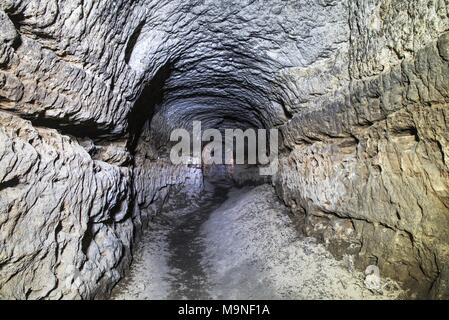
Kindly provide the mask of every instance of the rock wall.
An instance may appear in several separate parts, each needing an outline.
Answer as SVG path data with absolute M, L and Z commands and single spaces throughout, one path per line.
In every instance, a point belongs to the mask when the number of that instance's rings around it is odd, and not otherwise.
M 0 5 L 0 297 L 19 299 L 75 299 L 101 297 L 122 277 L 131 260 L 131 251 L 135 240 L 171 185 L 198 183 L 198 170 L 157 164 L 136 167 L 135 162 L 137 157 L 127 145 L 129 134 L 128 114 L 144 87 L 144 74 L 138 74 L 127 64 L 126 55 L 128 40 L 138 27 L 145 12 L 138 1 L 93 2 L 53 1 L 2 1 Z
M 333 86 L 333 94 L 339 98 L 295 117 L 281 129 L 288 150 L 281 163 L 281 171 L 277 179 L 278 190 L 284 199 L 294 209 L 305 233 L 321 237 L 337 255 L 348 253 L 356 256 L 359 267 L 364 268 L 371 264 L 377 264 L 384 275 L 391 276 L 402 281 L 421 297 L 447 298 L 449 293 L 448 283 L 449 221 L 449 171 L 448 89 L 449 85 L 448 42 L 448 3 L 444 1 L 356 1 L 349 1 L 349 82 Z M 307 106 L 316 104 L 313 99 L 307 102 Z
M 80 1 L 20 1 L 6 0 L 0 4 L 1 33 L 0 40 L 0 65 L 2 69 L 0 73 L 0 93 L 2 97 L 2 109 L 32 120 L 35 124 L 51 127 L 56 127 L 73 134 L 95 136 L 104 134 L 116 135 L 124 132 L 127 126 L 127 115 L 139 91 L 142 77 L 129 68 L 123 56 L 129 36 L 138 25 L 145 11 L 139 10 L 139 1 L 129 1 L 84 3 Z
M 171 166 L 160 154 L 166 154 L 167 139 L 172 128 L 188 127 L 192 120 L 202 120 L 205 128 L 279 127 L 282 132 L 283 152 L 279 174 L 274 179 L 279 195 L 291 206 L 304 232 L 322 238 L 337 255 L 354 254 L 360 268 L 378 263 L 383 274 L 405 282 L 422 297 L 448 297 L 448 142 L 449 35 L 448 2 L 444 0 L 361 0 L 217 1 L 119 0 L 113 1 L 1 0 L 0 11 L 0 296 L 8 298 L 90 298 L 102 296 L 122 275 L 130 261 L 133 244 L 146 222 L 156 213 L 173 185 L 190 192 L 199 192 L 203 186 L 200 168 Z
M 130 170 L 99 161 L 93 161 L 88 153 L 71 138 L 59 134 L 56 130 L 33 127 L 29 122 L 7 113 L 1 111 L 0 146 L 0 190 L 1 194 L 0 203 L 1 208 L 0 235 L 1 242 L 0 261 L 1 268 L 0 285 L 2 298 L 65 298 L 86 297 L 95 293 L 99 287 L 110 285 L 110 281 L 118 279 L 125 259 L 129 259 L 129 247 L 133 232 L 132 221 L 125 218 L 130 197 L 129 187 L 130 181 Z

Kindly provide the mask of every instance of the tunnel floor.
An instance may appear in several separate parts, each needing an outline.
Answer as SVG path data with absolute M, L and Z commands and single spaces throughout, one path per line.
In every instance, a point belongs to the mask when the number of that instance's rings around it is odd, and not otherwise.
M 353 270 L 350 260 L 337 261 L 314 239 L 301 237 L 297 232 L 283 204 L 279 201 L 270 185 L 239 188 L 214 182 L 213 191 L 205 192 L 200 196 L 188 202 L 184 199 L 171 198 L 161 214 L 152 221 L 136 251 L 134 261 L 128 274 L 113 290 L 111 299 L 167 299 L 172 300 L 189 299 L 193 300 L 204 299 L 398 299 L 403 294 L 398 285 L 389 279 L 382 279 L 382 290 L 374 292 L 366 288 L 363 274 Z

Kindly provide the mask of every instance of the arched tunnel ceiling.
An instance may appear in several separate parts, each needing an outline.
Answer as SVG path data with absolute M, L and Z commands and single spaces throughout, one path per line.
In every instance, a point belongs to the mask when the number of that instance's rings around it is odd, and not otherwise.
M 281 87 L 278 80 L 283 69 L 306 67 L 321 60 L 332 59 L 338 51 L 345 48 L 341 43 L 346 41 L 345 10 L 344 3 L 332 1 L 287 1 L 283 2 L 251 1 L 239 1 L 227 2 L 206 0 L 185 2 L 171 1 L 146 1 L 147 15 L 136 31 L 136 40 L 128 46 L 129 64 L 135 71 L 144 75 L 149 83 L 162 66 L 169 66 L 170 72 L 163 84 L 163 98 L 155 108 L 153 125 L 159 136 L 167 137 L 170 130 L 179 127 L 188 127 L 193 120 L 201 120 L 204 127 L 272 127 L 287 122 L 293 110 L 287 110 L 285 105 L 294 105 L 296 96 L 283 80 Z M 323 27 L 330 24 L 343 25 L 335 28 Z

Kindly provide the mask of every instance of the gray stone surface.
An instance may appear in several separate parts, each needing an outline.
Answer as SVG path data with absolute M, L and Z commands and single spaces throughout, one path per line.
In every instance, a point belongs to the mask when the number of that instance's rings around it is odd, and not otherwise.
M 282 128 L 289 155 L 282 160 L 282 169 L 277 181 L 281 196 L 294 208 L 306 234 L 319 236 L 338 254 L 342 254 L 342 247 L 356 255 L 359 266 L 363 269 L 371 263 L 377 264 L 383 274 L 391 275 L 404 282 L 422 297 L 447 298 L 448 209 L 448 138 L 447 110 L 449 80 L 446 54 L 447 2 L 353 1 L 350 7 L 349 69 L 350 79 L 348 86 L 334 87 L 335 95 L 344 97 L 322 105 L 321 109 L 298 115 Z
M 400 280 L 423 297 L 448 297 L 448 241 L 449 237 L 448 156 L 449 21 L 447 0 L 388 0 L 188 1 L 158 0 L 115 1 L 3 0 L 0 6 L 0 296 L 8 298 L 92 298 L 102 296 L 119 280 L 130 261 L 132 244 L 172 187 L 180 184 L 189 192 L 199 192 L 203 186 L 200 168 L 172 167 L 165 158 L 170 129 L 189 126 L 192 120 L 202 120 L 205 127 L 281 127 L 284 146 L 280 172 L 274 179 L 279 195 L 291 207 L 306 234 L 320 237 L 337 256 L 351 252 L 361 270 L 376 263 L 382 274 Z

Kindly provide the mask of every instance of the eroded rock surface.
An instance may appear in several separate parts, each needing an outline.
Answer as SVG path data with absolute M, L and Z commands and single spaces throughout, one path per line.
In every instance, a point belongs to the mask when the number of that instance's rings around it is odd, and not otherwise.
M 219 186 L 209 193 L 202 193 L 201 198 L 190 201 L 188 206 L 179 201 L 182 197 L 172 196 L 143 237 L 143 242 L 139 247 L 136 260 L 133 264 L 130 273 L 114 291 L 113 299 L 293 299 L 398 299 L 403 294 L 398 285 L 389 279 L 368 275 L 365 281 L 363 273 L 354 270 L 350 260 L 336 261 L 326 249 L 314 239 L 299 236 L 284 204 L 278 199 L 272 186 L 262 185 L 257 187 L 233 188 Z
M 347 86 L 334 87 L 334 95 L 344 97 L 322 105 L 320 109 L 296 116 L 282 128 L 289 153 L 282 161 L 278 184 L 281 194 L 297 213 L 307 234 L 318 236 L 341 254 L 342 242 L 356 256 L 359 264 L 364 267 L 372 263 L 378 264 L 382 272 L 396 277 L 425 296 L 447 298 L 448 207 L 448 139 L 447 110 L 449 78 L 445 50 L 447 35 L 447 3 L 434 2 L 427 7 L 424 2 L 414 1 L 406 4 L 399 1 L 355 1 L 350 8 L 349 70 L 350 80 Z
M 192 194 L 203 190 L 202 169 L 194 166 L 172 166 L 167 158 L 170 132 L 175 128 L 191 126 L 192 120 L 201 120 L 205 128 L 281 128 L 283 147 L 279 173 L 273 179 L 280 197 L 290 206 L 305 234 L 319 237 L 338 256 L 351 253 L 361 271 L 375 263 L 383 275 L 399 280 L 421 297 L 449 297 L 448 248 L 449 231 L 448 155 L 449 21 L 447 0 L 388 0 L 190 1 L 155 0 L 117 1 L 2 0 L 0 10 L 0 296 L 7 298 L 91 298 L 104 296 L 121 277 L 131 261 L 133 246 L 149 220 L 157 214 L 173 186 Z

